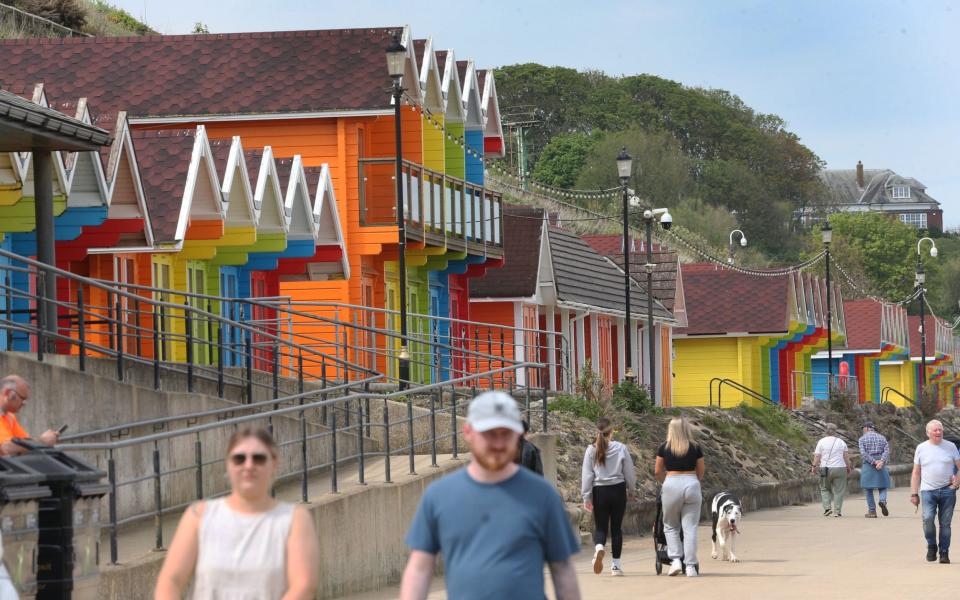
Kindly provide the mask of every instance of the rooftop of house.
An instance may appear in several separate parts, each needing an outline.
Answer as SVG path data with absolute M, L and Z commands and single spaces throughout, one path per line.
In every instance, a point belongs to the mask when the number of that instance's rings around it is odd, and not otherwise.
M 765 277 L 759 277 L 724 268 L 710 263 L 697 263 L 681 265 L 687 314 L 688 327 L 676 329 L 676 334 L 699 335 L 721 335 L 733 333 L 746 333 L 753 334 L 786 332 L 788 328 L 788 308 L 790 304 L 790 279 L 788 275 Z
M 68 99 L 87 97 L 99 111 L 127 110 L 134 117 L 274 114 L 390 109 L 385 52 L 399 26 L 381 28 L 164 36 L 27 39 L 0 41 L 0 81 L 13 88 L 42 83 L 49 98 Z
M 835 169 L 821 171 L 820 177 L 835 203 L 842 204 L 872 204 L 907 203 L 940 205 L 937 201 L 926 193 L 926 186 L 914 178 L 902 176 L 889 169 L 863 169 L 861 164 L 855 169 Z M 904 197 L 903 188 L 909 188 L 908 197 Z M 862 174 L 862 182 L 858 175 L 858 169 Z
M 652 259 L 655 266 L 653 273 L 653 296 L 669 310 L 673 310 L 677 292 L 677 277 L 679 270 L 678 254 L 658 244 L 652 244 Z M 618 268 L 623 269 L 623 236 L 615 234 L 603 234 L 601 235 L 584 235 L 580 237 L 597 252 L 609 258 Z M 631 239 L 630 268 L 631 276 L 642 285 L 646 286 L 646 249 L 644 240 Z
M 179 220 L 196 131 L 186 130 L 136 131 L 132 136 L 149 215 L 156 242 L 175 242 L 176 231 Z

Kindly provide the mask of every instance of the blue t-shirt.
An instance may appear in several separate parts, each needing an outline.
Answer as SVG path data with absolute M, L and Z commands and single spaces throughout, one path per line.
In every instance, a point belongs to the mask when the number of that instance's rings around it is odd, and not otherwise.
M 564 561 L 579 550 L 579 542 L 567 517 L 561 497 L 543 478 L 523 467 L 507 480 L 493 484 L 480 483 L 471 478 L 465 468 L 431 484 L 424 493 L 405 541 L 410 548 L 433 554 L 443 553 L 447 596 L 458 599 L 528 599 L 545 598 L 543 569 L 546 562 Z

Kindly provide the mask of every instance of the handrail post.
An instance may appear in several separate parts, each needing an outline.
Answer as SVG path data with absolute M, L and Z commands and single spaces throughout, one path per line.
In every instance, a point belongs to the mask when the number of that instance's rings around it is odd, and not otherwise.
M 38 294 L 35 301 L 36 307 L 36 313 L 37 331 L 36 335 L 37 345 L 36 353 L 38 362 L 43 362 L 44 354 L 44 347 L 46 343 L 45 331 L 46 327 L 46 298 Z M 39 271 L 37 274 L 38 290 L 46 290 L 45 277 L 45 272 Z
M 244 335 L 245 353 L 246 387 L 247 403 L 253 403 L 253 371 L 252 340 L 252 334 L 250 330 L 246 330 Z
M 308 502 L 308 462 L 307 449 L 307 427 L 305 415 L 305 411 L 301 410 L 299 413 L 301 439 L 301 497 L 303 504 Z M 302 405 L 302 397 L 301 402 Z
M 160 466 L 160 454 L 158 442 L 154 442 L 153 458 L 155 515 L 154 515 L 156 540 L 155 541 L 155 550 L 163 550 L 162 505 L 162 496 Z
M 416 474 L 415 467 L 415 448 L 414 444 L 415 438 L 414 431 L 413 400 L 411 396 L 408 396 L 407 401 L 408 438 L 409 448 L 409 472 L 411 475 Z
M 160 362 L 161 354 L 160 329 L 163 318 L 163 306 L 154 306 L 153 315 L 153 368 L 154 390 L 160 390 Z
M 194 341 L 193 334 L 193 320 L 190 307 L 189 302 L 184 302 L 184 313 L 186 348 L 187 376 L 187 392 L 193 392 L 193 363 L 194 359 L 193 348 Z
M 136 355 L 141 358 L 143 357 L 142 346 L 142 334 L 141 325 L 140 302 L 138 295 L 134 300 L 134 323 L 135 331 L 134 335 L 136 348 Z
M 338 472 L 337 441 L 336 437 L 337 433 L 337 419 L 336 406 L 332 412 L 331 429 L 331 436 L 332 440 L 331 447 L 332 464 L 331 471 L 331 490 L 334 494 L 338 492 L 338 482 L 337 478 Z
M 113 308 L 114 304 L 112 291 L 107 291 L 107 300 L 106 304 L 107 316 L 108 340 L 108 346 L 111 351 L 115 350 L 114 325 L 114 319 Z
M 195 452 L 196 472 L 195 476 L 196 492 L 196 498 L 199 500 L 203 498 L 203 480 L 202 469 L 203 465 L 202 456 L 202 445 L 200 432 L 197 432 L 195 442 Z
M 391 453 L 390 432 L 389 401 L 385 396 L 384 398 L 383 418 L 384 424 L 384 453 L 385 461 L 384 465 L 385 471 L 385 483 L 391 483 Z
M 110 490 L 110 494 L 108 504 L 110 531 L 110 564 L 116 565 L 118 561 L 117 501 L 116 495 L 117 493 L 116 468 L 113 449 L 108 450 L 108 481 Z
M 458 458 L 458 443 L 457 410 L 457 394 L 455 385 L 451 384 L 451 414 L 452 456 L 454 459 Z M 476 395 L 474 387 L 474 397 Z
M 365 448 L 363 431 L 364 413 L 364 409 L 362 400 L 358 399 L 357 404 L 358 404 L 359 414 L 357 434 L 358 454 L 358 480 L 360 485 L 366 485 L 365 478 Z
M 208 365 L 214 361 L 214 346 L 213 342 L 214 334 L 214 327 L 213 320 L 208 317 L 205 318 L 207 325 L 207 349 Z M 207 311 L 209 314 L 213 314 L 212 302 L 208 300 L 207 305 Z
M 543 432 L 546 433 L 548 429 L 548 395 L 546 386 L 542 386 L 542 418 Z
M 437 440 L 436 417 L 436 412 L 437 396 L 439 395 L 442 402 L 442 388 L 437 388 L 430 398 L 430 425 L 431 447 L 431 467 L 438 467 L 437 458 Z
M 80 372 L 85 372 L 86 368 L 86 357 L 87 349 L 85 335 L 85 307 L 84 302 L 83 285 L 77 287 L 78 335 L 79 340 L 78 357 L 78 364 Z
M 122 313 L 121 303 L 118 298 L 116 305 L 116 330 L 117 334 L 116 353 L 116 362 L 117 380 L 122 382 L 124 379 L 124 347 Z
M 222 399 L 225 394 L 224 369 L 224 359 L 225 357 L 223 341 L 224 331 L 224 325 L 221 320 L 218 324 L 218 333 L 217 337 L 218 341 L 217 346 L 217 383 L 218 397 Z

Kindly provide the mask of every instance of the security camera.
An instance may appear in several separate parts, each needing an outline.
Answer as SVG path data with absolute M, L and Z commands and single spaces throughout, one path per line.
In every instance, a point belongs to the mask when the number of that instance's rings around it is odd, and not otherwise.
M 661 217 L 660 222 L 664 230 L 669 230 L 672 226 L 673 219 L 669 212 L 665 212 Z

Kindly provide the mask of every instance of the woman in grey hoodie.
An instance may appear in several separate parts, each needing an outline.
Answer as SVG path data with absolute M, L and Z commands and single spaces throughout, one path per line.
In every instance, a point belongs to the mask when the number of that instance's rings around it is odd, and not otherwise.
M 586 510 L 593 513 L 595 522 L 593 567 L 595 575 L 603 571 L 604 548 L 609 530 L 611 535 L 613 561 L 611 572 L 613 576 L 623 576 L 620 560 L 623 540 L 621 527 L 626 508 L 627 496 L 633 497 L 636 484 L 635 469 L 629 452 L 624 444 L 612 440 L 613 428 L 608 418 L 602 416 L 597 423 L 597 435 L 594 443 L 587 447 L 583 461 L 581 493 Z

